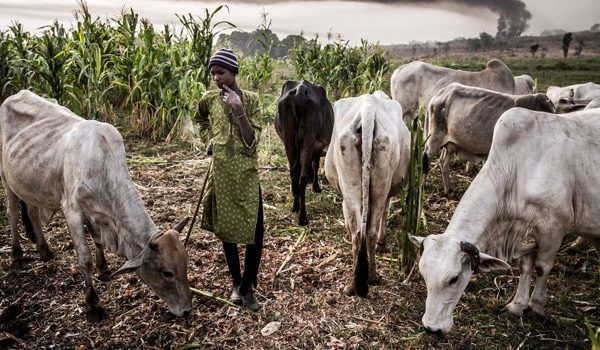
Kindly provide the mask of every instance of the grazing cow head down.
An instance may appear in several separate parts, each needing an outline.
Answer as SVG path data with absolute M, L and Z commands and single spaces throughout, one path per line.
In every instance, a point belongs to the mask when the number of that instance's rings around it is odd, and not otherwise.
M 448 333 L 453 325 L 453 311 L 464 291 L 474 271 L 487 271 L 501 269 L 510 269 L 509 265 L 501 260 L 480 252 L 473 244 L 445 235 L 430 235 L 426 237 L 411 236 L 411 241 L 421 247 L 421 257 L 419 263 L 419 270 L 425 281 L 427 289 L 426 308 L 425 313 L 422 318 L 422 323 L 428 331 Z
M 179 238 L 179 234 L 189 219 L 185 219 L 173 229 L 158 234 L 148 242 L 139 256 L 126 262 L 115 274 L 130 272 L 136 272 L 144 282 L 150 286 L 167 305 L 170 312 L 177 316 L 182 316 L 191 310 L 191 293 L 187 277 L 187 267 L 189 258 L 183 244 Z
M 516 99 L 516 106 L 526 108 L 531 110 L 547 112 L 552 113 L 556 113 L 556 109 L 553 103 L 546 94 L 540 93 L 534 94 L 524 95 Z

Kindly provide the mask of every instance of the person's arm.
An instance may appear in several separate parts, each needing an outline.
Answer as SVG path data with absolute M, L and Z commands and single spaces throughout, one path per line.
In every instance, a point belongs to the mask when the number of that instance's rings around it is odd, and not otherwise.
M 224 85 L 225 92 L 223 96 L 223 101 L 231 107 L 233 113 L 233 117 L 240 127 L 242 139 L 247 146 L 250 147 L 254 144 L 255 140 L 255 132 L 249 120 L 243 105 L 239 96 L 232 90 L 228 87 Z

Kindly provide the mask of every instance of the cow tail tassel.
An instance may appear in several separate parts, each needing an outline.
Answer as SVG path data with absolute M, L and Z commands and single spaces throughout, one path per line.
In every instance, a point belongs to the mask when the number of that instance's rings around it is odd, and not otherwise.
M 368 225 L 370 196 L 370 178 L 372 147 L 375 125 L 375 109 L 371 103 L 367 103 L 362 112 L 361 138 L 362 164 L 362 213 L 360 231 L 359 235 L 354 277 L 355 281 L 356 294 L 361 297 L 366 297 L 368 293 L 369 265 L 368 258 L 368 246 L 367 242 L 368 236 Z

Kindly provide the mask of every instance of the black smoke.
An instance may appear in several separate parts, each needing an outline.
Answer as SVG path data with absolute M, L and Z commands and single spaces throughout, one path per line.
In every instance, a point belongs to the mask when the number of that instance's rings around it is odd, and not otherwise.
M 378 3 L 394 5 L 399 4 L 434 6 L 438 5 L 442 6 L 446 5 L 455 6 L 465 6 L 469 8 L 486 8 L 499 15 L 497 22 L 497 29 L 496 38 L 502 39 L 519 37 L 528 27 L 528 20 L 531 19 L 531 13 L 527 10 L 524 2 L 520 0 L 348 0 L 350 1 Z M 286 2 L 296 2 L 299 0 L 234 0 L 231 2 L 264 4 Z M 317 0 L 312 0 L 315 2 L 320 2 Z

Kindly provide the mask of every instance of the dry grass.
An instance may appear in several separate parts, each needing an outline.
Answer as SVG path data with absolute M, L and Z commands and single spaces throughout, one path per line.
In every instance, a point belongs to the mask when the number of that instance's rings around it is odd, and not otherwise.
M 455 327 L 446 338 L 426 333 L 420 323 L 426 295 L 423 281 L 417 273 L 408 285 L 401 285 L 397 267 L 392 261 L 380 259 L 377 268 L 383 279 L 382 284 L 371 288 L 368 299 L 346 297 L 340 292 L 350 272 L 351 259 L 350 244 L 343 239 L 343 217 L 341 211 L 341 197 L 325 183 L 321 194 L 307 193 L 307 208 L 311 222 L 306 239 L 299 243 L 280 274 L 274 275 L 289 255 L 289 249 L 305 229 L 296 226 L 297 215 L 290 213 L 291 203 L 287 166 L 279 141 L 270 128 L 270 147 L 264 136 L 261 154 L 261 178 L 264 194 L 267 235 L 259 280 L 258 299 L 263 308 L 256 314 L 228 306 L 213 299 L 195 296 L 191 317 L 179 319 L 170 315 L 162 301 L 134 275 L 121 276 L 107 283 L 96 281 L 100 297 L 109 314 L 108 319 L 98 324 L 89 324 L 85 320 L 81 277 L 76 257 L 61 217 L 56 217 L 46 231 L 49 244 L 57 257 L 48 263 L 41 262 L 32 244 L 24 241 L 25 256 L 31 259 L 21 268 L 12 266 L 10 256 L 10 234 L 4 218 L 0 230 L 0 348 L 37 349 L 117 349 L 124 348 L 173 349 L 186 345 L 190 348 L 226 349 L 492 349 L 589 348 L 583 318 L 598 320 L 598 259 L 594 251 L 589 251 L 573 256 L 559 255 L 550 279 L 546 319 L 515 318 L 499 311 L 517 287 L 518 275 L 486 274 L 471 282 L 455 311 Z M 127 137 L 128 154 L 139 161 L 130 164 L 131 173 L 151 215 L 159 227 L 166 229 L 193 212 L 208 160 L 187 146 L 155 144 Z M 195 227 L 189 248 L 191 259 L 189 274 L 193 287 L 227 297 L 230 291 L 230 284 L 220 242 L 211 234 Z M 427 185 L 426 210 L 430 234 L 443 232 L 458 201 L 442 198 L 438 166 L 433 172 Z M 464 173 L 461 163 L 456 162 L 452 175 L 458 191 L 462 194 L 474 175 Z M 396 234 L 401 216 L 395 209 L 390 216 L 390 234 Z M 271 335 L 263 336 L 260 331 L 272 321 L 280 322 L 280 328 Z M 109 264 L 113 271 L 123 263 L 123 259 L 110 255 Z M 389 238 L 392 251 L 396 250 L 395 239 Z

